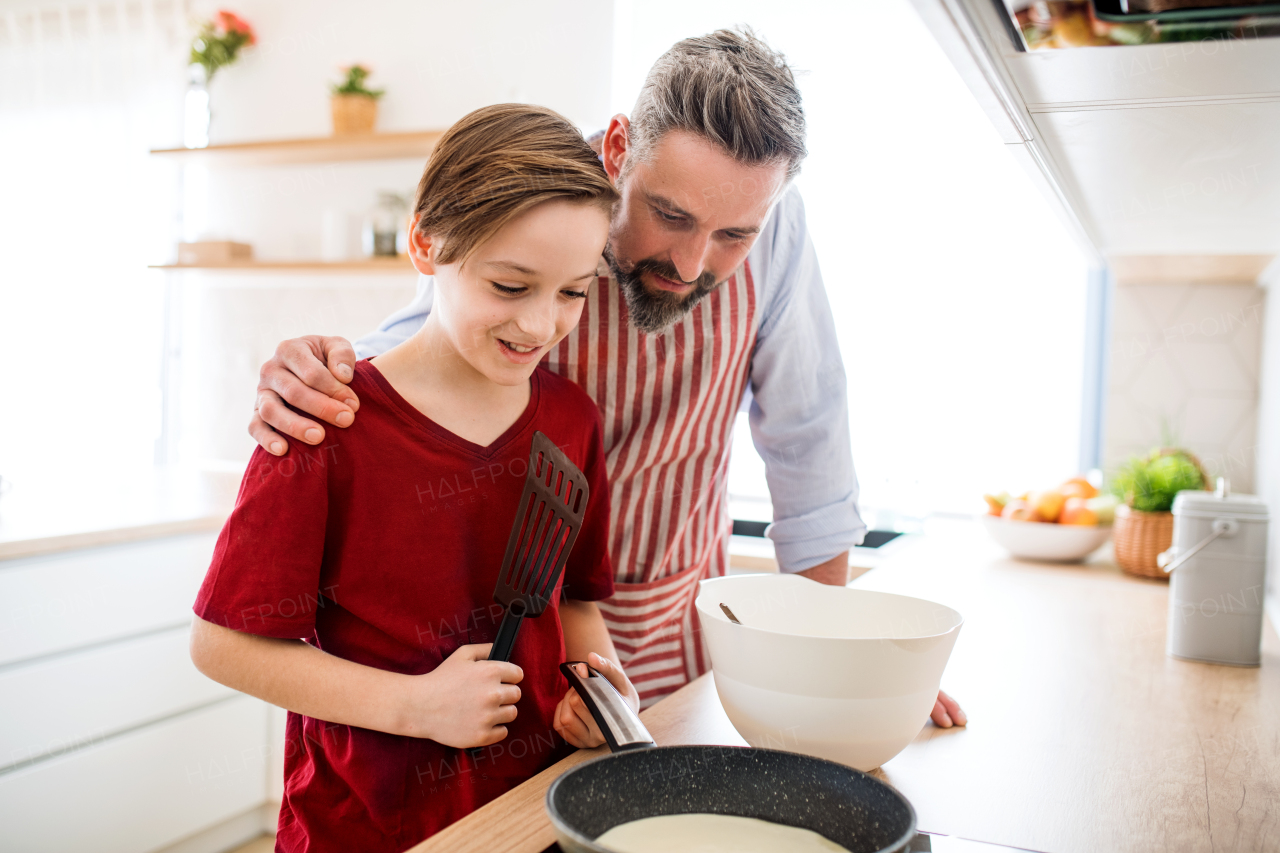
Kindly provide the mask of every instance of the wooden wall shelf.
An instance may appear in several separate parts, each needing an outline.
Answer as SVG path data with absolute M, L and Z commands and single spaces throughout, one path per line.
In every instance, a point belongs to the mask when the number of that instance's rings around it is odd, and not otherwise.
M 200 149 L 151 149 L 151 155 L 181 162 L 206 162 L 222 165 L 255 166 L 386 159 L 425 159 L 443 134 L 442 129 L 403 133 L 384 133 L 215 145 Z
M 375 258 L 333 262 L 317 261 L 251 261 L 221 264 L 207 264 L 203 265 L 179 264 L 149 265 L 150 269 L 167 270 L 193 270 L 202 271 L 264 273 L 417 273 L 406 255 L 392 258 Z

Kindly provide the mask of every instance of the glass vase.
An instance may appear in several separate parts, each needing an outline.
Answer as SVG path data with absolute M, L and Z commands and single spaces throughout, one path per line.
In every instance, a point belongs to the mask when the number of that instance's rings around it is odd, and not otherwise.
M 205 67 L 197 62 L 189 65 L 189 82 L 184 103 L 184 131 L 183 144 L 187 149 L 204 148 L 209 145 L 209 130 L 211 119 L 210 102 L 208 88 L 208 79 Z

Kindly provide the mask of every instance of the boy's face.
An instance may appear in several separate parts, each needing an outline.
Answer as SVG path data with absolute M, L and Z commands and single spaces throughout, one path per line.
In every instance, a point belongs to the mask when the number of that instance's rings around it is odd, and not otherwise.
M 410 252 L 418 271 L 435 276 L 435 291 L 431 319 L 439 324 L 448 342 L 471 367 L 497 385 L 524 384 L 545 354 L 578 324 L 588 287 L 594 286 L 597 267 L 608 236 L 609 216 L 599 205 L 557 200 L 542 203 L 509 222 L 462 263 L 442 265 L 432 262 L 431 237 L 413 230 Z

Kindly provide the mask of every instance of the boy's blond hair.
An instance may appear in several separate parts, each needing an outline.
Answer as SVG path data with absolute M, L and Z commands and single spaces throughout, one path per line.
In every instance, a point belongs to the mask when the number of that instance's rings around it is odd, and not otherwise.
M 458 121 L 445 133 L 431 154 L 419 184 L 414 210 L 418 230 L 441 241 L 435 261 L 444 265 L 463 260 L 516 216 L 541 203 L 559 198 L 598 205 L 608 213 L 619 198 L 599 159 L 574 125 L 557 113 L 544 107 L 521 104 L 499 104 L 478 109 Z

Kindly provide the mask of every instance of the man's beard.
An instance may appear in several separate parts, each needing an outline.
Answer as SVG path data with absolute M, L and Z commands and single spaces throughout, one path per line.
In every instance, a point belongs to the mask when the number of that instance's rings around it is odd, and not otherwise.
M 606 251 L 605 256 L 612 272 L 621 287 L 627 305 L 630 325 L 647 334 L 660 334 L 687 315 L 702 299 L 720 286 L 711 272 L 705 272 L 693 284 L 692 290 L 683 296 L 667 291 L 652 292 L 647 289 L 641 275 L 648 272 L 676 282 L 683 282 L 672 264 L 654 259 L 645 259 L 637 262 L 630 271 L 624 271 L 611 252 Z

